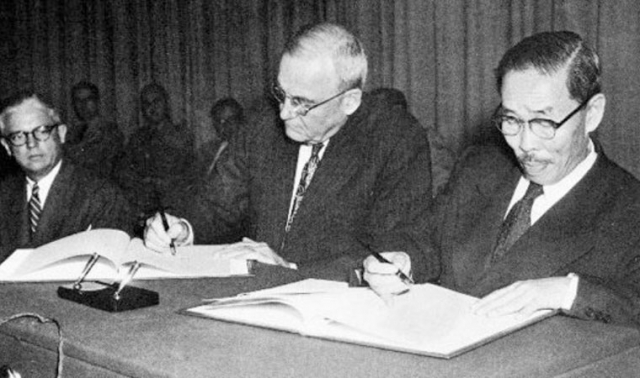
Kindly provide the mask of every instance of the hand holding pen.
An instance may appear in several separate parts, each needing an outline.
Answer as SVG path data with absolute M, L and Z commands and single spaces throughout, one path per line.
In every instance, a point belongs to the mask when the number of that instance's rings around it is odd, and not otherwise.
M 403 293 L 409 290 L 410 286 L 413 282 L 410 276 L 411 266 L 411 262 L 409 256 L 403 252 L 388 252 L 380 253 L 374 252 L 372 255 L 366 258 L 363 263 L 364 269 L 364 279 L 375 292 L 382 297 L 386 298 Z
M 152 217 L 147 219 L 144 234 L 144 243 L 148 248 L 161 253 L 166 252 L 168 246 L 171 251 L 172 255 L 176 255 L 176 246 L 182 245 L 189 242 L 190 232 L 189 226 L 181 219 L 166 213 L 164 210 L 160 210 Z
M 400 267 L 398 267 L 392 262 L 388 260 L 379 253 L 377 252 L 372 252 L 372 254 L 380 263 L 393 265 L 395 268 L 395 272 L 394 274 L 404 283 L 408 285 L 413 284 L 415 284 L 414 283 L 411 277 L 404 273 Z
M 161 218 L 164 230 L 164 231 L 168 233 L 169 229 L 169 225 L 167 219 L 164 209 L 160 209 L 159 213 L 160 213 Z M 171 238 L 170 245 L 171 254 L 174 255 L 176 254 L 175 239 L 176 238 Z

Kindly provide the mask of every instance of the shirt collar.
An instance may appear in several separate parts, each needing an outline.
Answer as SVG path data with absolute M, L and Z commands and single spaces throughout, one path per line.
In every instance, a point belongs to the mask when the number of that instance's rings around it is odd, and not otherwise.
M 43 207 L 51 187 L 61 168 L 62 158 L 51 171 L 44 177 L 37 182 L 39 189 L 39 196 L 41 204 Z M 27 176 L 27 199 L 29 199 L 31 195 L 32 189 L 36 182 Z

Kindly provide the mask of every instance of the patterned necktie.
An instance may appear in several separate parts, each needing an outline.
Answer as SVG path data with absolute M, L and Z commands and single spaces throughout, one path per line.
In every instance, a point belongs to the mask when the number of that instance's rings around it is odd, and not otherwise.
M 523 198 L 516 203 L 509 212 L 502 225 L 500 232 L 492 257 L 492 262 L 502 257 L 528 229 L 531 225 L 531 210 L 534 200 L 539 196 L 543 194 L 543 187 L 539 184 L 531 182 Z
M 31 235 L 35 234 L 38 224 L 40 216 L 42 210 L 41 203 L 39 197 L 39 188 L 36 182 L 33 187 L 31 197 L 29 203 L 29 219 L 30 225 Z
M 323 144 L 314 144 L 312 147 L 311 157 L 305 165 L 303 169 L 295 195 L 293 204 L 285 229 L 286 232 L 288 232 L 302 200 L 316 170 L 319 162 L 319 153 L 323 146 Z

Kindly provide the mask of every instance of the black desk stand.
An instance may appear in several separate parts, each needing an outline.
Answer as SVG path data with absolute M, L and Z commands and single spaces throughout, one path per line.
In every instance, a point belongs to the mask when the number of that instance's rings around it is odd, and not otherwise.
M 119 283 L 109 284 L 98 282 L 102 287 L 94 290 L 84 290 L 76 285 L 70 286 L 60 286 L 57 292 L 59 297 L 65 299 L 69 300 L 91 307 L 110 312 L 119 312 L 157 305 L 159 304 L 159 296 L 157 292 L 152 291 L 137 287 L 129 286 L 123 287 L 118 296 L 115 295 L 118 289 Z
M 99 282 L 91 282 L 83 288 L 82 283 L 100 257 L 99 253 L 94 253 L 87 263 L 78 279 L 72 285 L 59 287 L 57 292 L 59 297 L 69 300 L 91 307 L 111 312 L 117 312 L 131 310 L 160 304 L 158 293 L 148 290 L 140 288 L 128 286 L 140 266 L 136 260 L 131 266 L 127 275 L 121 281 L 110 284 Z

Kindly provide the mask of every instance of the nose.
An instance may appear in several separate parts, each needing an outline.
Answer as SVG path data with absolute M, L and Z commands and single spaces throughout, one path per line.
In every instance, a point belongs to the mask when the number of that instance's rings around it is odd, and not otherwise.
M 295 111 L 297 109 L 291 103 L 288 97 L 286 99 L 285 97 L 284 102 L 283 102 L 279 104 L 280 108 L 280 118 L 283 120 L 287 120 L 292 119 L 297 117 L 297 115 Z
M 31 149 L 32 148 L 34 148 L 38 143 L 33 133 L 27 133 L 26 135 L 25 133 L 26 142 L 26 146 Z
M 520 139 L 519 146 L 522 151 L 528 152 L 534 149 L 537 138 L 537 136 L 533 133 L 529 124 L 525 122 L 522 125 L 519 135 Z

